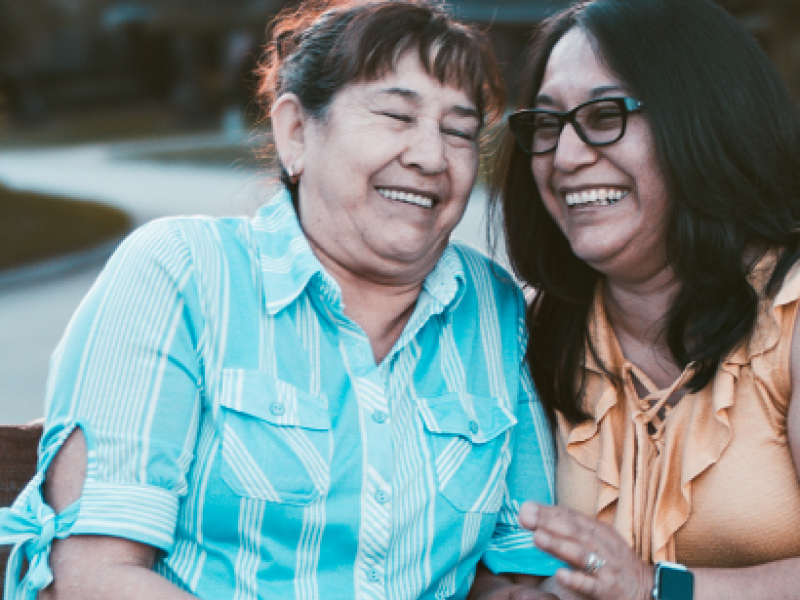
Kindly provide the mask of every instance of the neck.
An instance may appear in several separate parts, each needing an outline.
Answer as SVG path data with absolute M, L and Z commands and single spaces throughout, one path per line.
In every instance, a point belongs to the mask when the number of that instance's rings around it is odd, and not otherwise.
M 346 315 L 363 329 L 369 339 L 375 360 L 378 364 L 384 359 L 400 336 L 416 305 L 427 272 L 407 273 L 403 276 L 387 277 L 382 274 L 373 274 L 349 268 L 311 244 L 317 257 L 331 276 L 336 280 L 342 291 Z
M 375 360 L 378 364 L 384 359 L 400 336 L 414 309 L 423 284 L 390 286 L 376 283 L 349 285 L 337 279 L 342 289 L 346 315 L 361 327 L 369 338 Z
M 636 340 L 640 343 L 644 343 L 655 349 L 667 348 L 665 334 L 666 316 L 679 289 L 679 284 L 671 267 L 667 265 L 655 273 L 645 279 L 635 281 L 607 278 L 604 287 L 604 301 L 608 320 L 620 340 L 627 338 Z

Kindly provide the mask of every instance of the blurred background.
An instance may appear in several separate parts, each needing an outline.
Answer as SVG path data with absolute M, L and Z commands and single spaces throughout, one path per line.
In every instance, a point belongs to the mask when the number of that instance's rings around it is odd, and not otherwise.
M 174 214 L 251 214 L 275 190 L 275 181 L 255 151 L 266 146 L 270 135 L 253 102 L 253 71 L 269 20 L 287 4 L 279 0 L 0 0 L 0 424 L 22 423 L 43 416 L 48 360 L 71 316 L 115 245 L 130 229 L 151 219 Z M 569 0 L 453 0 L 448 3 L 456 14 L 488 30 L 512 91 L 519 76 L 517 60 L 533 26 Z M 800 0 L 718 0 L 758 39 L 800 101 Z M 457 236 L 483 248 L 485 191 L 479 183 Z

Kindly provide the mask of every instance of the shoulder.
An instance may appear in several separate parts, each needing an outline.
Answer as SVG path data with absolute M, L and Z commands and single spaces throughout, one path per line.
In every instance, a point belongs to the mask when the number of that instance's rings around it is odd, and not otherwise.
M 525 301 L 520 287 L 507 269 L 478 250 L 464 243 L 456 242 L 451 244 L 452 254 L 458 257 L 463 274 L 463 290 L 460 298 L 451 310 L 454 322 L 458 327 L 468 330 L 479 329 L 482 335 L 499 336 L 504 348 L 516 347 L 523 348 L 527 345 L 527 331 L 525 321 Z
M 750 344 L 751 355 L 765 353 L 785 345 L 785 340 L 797 334 L 794 327 L 800 296 L 800 260 L 784 268 L 785 272 L 776 290 L 767 296 L 767 281 L 774 276 L 775 269 L 779 267 L 777 252 L 771 252 L 752 270 L 751 279 L 759 293 L 759 305 L 756 326 Z
M 778 307 L 796 303 L 800 297 L 800 261 L 796 261 L 789 269 L 783 279 L 774 300 L 774 306 Z
M 461 263 L 466 281 L 470 289 L 475 293 L 482 295 L 489 293 L 506 301 L 510 301 L 516 304 L 521 302 L 524 306 L 524 301 L 521 290 L 515 279 L 505 267 L 479 250 L 465 243 L 459 241 L 455 241 L 450 243 L 450 248 L 455 252 Z
M 202 295 L 217 294 L 227 280 L 249 281 L 255 253 L 251 250 L 246 233 L 249 222 L 245 219 L 217 219 L 209 217 L 172 217 L 154 220 L 136 229 L 117 248 L 95 284 L 96 289 L 147 297 L 163 292 L 165 301 L 177 294 Z
M 203 252 L 224 252 L 226 247 L 233 245 L 241 245 L 247 237 L 243 232 L 250 227 L 250 222 L 243 218 L 230 218 L 224 219 L 201 216 L 182 216 L 156 219 L 136 228 L 122 243 L 114 255 L 127 255 L 131 254 L 163 260 L 172 258 L 191 257 Z
M 800 262 L 796 262 L 788 268 L 777 289 L 770 294 L 766 293 L 766 283 L 773 275 L 776 266 L 777 252 L 770 252 L 762 258 L 750 273 L 750 280 L 759 295 L 756 321 L 752 331 L 723 361 L 723 370 L 749 365 L 756 380 L 763 381 L 771 393 L 772 403 L 782 414 L 786 413 L 792 390 L 798 388 L 795 384 L 800 378 L 800 332 L 795 326 L 800 295 Z
M 788 270 L 773 300 L 768 298 L 764 299 L 769 306 L 770 312 L 769 317 L 780 329 L 781 338 L 791 340 L 789 352 L 792 384 L 792 389 L 798 389 L 796 384 L 800 379 L 800 328 L 796 326 L 798 307 L 798 300 L 800 300 L 800 261 L 796 261 Z

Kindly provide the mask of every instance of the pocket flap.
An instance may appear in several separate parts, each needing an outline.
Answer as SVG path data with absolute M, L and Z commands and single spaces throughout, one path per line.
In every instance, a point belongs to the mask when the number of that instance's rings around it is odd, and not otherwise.
M 259 371 L 239 369 L 223 369 L 220 404 L 226 408 L 277 425 L 302 427 L 307 429 L 326 430 L 331 428 L 330 416 L 326 404 L 322 399 L 309 394 L 290 384 Z
M 420 413 L 427 429 L 432 433 L 456 435 L 469 439 L 473 444 L 480 444 L 490 441 L 517 423 L 517 419 L 504 405 L 500 398 L 467 394 L 452 393 L 430 398 L 418 398 Z M 474 417 L 468 412 L 467 406 L 473 407 Z

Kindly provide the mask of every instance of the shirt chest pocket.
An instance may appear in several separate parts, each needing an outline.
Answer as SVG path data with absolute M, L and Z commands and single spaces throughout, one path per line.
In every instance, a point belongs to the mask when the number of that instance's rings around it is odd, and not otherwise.
M 235 493 L 242 496 L 290 504 L 306 504 L 327 493 L 330 483 L 330 463 L 332 440 L 330 415 L 322 399 L 310 395 L 287 383 L 260 372 L 237 369 L 224 369 L 220 401 L 221 412 L 220 416 L 222 444 L 221 477 Z
M 471 395 L 464 399 L 461 394 L 448 394 L 432 398 L 419 398 L 419 411 L 430 437 L 435 460 L 435 467 L 439 492 L 459 511 L 468 512 L 493 513 L 500 510 L 505 490 L 505 476 L 511 458 L 509 444 L 512 426 L 516 423 L 516 418 L 506 409 L 499 398 Z M 468 413 L 465 407 L 470 405 L 474 408 Z

